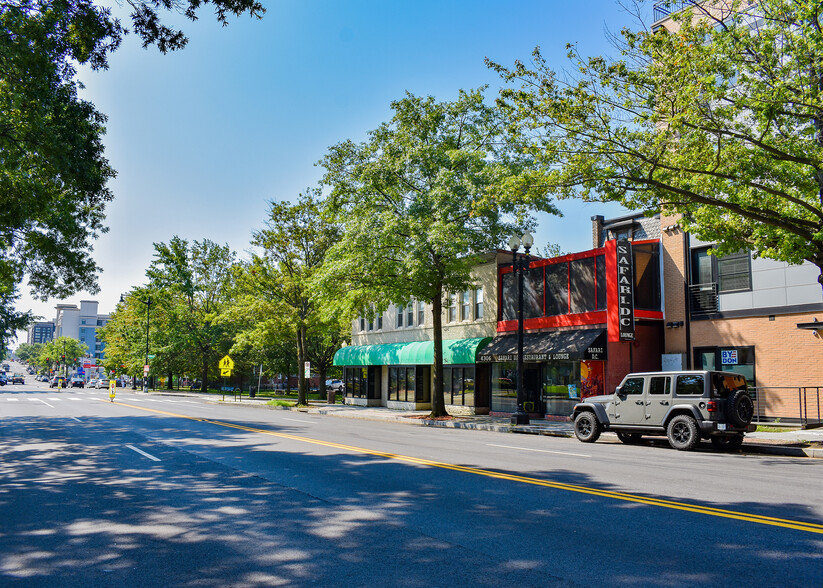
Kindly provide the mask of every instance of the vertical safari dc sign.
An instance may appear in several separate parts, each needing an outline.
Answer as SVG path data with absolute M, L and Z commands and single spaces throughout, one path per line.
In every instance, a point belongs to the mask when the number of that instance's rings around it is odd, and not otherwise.
M 633 298 L 633 290 L 634 284 L 632 247 L 629 241 L 621 240 L 616 242 L 618 299 L 619 327 L 619 340 L 624 341 L 630 341 L 635 339 L 635 328 Z

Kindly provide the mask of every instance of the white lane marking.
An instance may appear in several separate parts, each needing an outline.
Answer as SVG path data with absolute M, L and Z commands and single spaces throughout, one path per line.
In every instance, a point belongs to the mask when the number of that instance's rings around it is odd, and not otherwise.
M 557 451 L 540 449 L 536 449 L 520 447 L 504 445 L 491 444 L 487 444 L 488 446 L 526 451 L 542 452 L 563 455 L 581 457 L 585 457 L 589 458 L 593 456 L 586 454 L 582 454 L 570 452 Z
M 157 462 L 161 461 L 160 459 L 135 447 L 131 445 L 126 445 L 126 447 L 152 460 Z
M 75 401 L 79 401 L 83 400 L 82 398 L 74 397 L 70 397 L 69 400 Z
M 49 400 L 54 401 L 62 401 L 63 399 L 64 398 L 56 397 L 50 397 Z
M 18 398 L 8 398 L 7 401 L 14 402 L 19 402 L 20 399 Z
M 34 398 L 36 399 L 29 399 L 33 401 L 38 401 L 43 403 L 52 408 L 56 408 L 54 406 L 43 400 L 38 398 Z
M 310 424 L 315 424 L 315 421 L 311 421 L 296 419 L 288 418 L 284 418 L 280 420 L 282 420 Z

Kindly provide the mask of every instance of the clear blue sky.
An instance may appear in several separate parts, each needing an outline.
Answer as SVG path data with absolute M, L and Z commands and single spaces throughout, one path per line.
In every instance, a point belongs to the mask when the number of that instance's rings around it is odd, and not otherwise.
M 614 0 L 561 1 L 557 0 L 468 1 L 314 0 L 263 1 L 268 11 L 261 22 L 242 17 L 221 28 L 205 7 L 197 23 L 179 20 L 191 41 L 183 51 L 162 55 L 155 49 L 143 50 L 133 34 L 111 58 L 109 71 L 80 73 L 86 88 L 82 94 L 108 116 L 106 154 L 119 176 L 110 184 L 116 197 L 107 210 L 109 232 L 95 243 L 95 256 L 102 269 L 99 294 L 80 293 L 64 302 L 97 299 L 102 313 L 112 311 L 121 294 L 142 283 L 153 254 L 153 242 L 166 242 L 173 236 L 227 243 L 241 255 L 247 250 L 251 232 L 263 225 L 269 200 L 293 200 L 300 191 L 317 183 L 322 171 L 315 164 L 337 141 L 365 139 L 366 133 L 391 117 L 390 102 L 408 92 L 453 100 L 458 90 L 488 84 L 491 98 L 500 86 L 499 78 L 484 66 L 484 57 L 509 65 L 516 59 L 527 60 L 536 44 L 555 69 L 567 66 L 565 43 L 576 43 L 584 55 L 613 53 L 605 34 L 636 23 Z M 541 217 L 535 244 L 557 243 L 565 252 L 590 249 L 590 217 L 595 214 L 615 216 L 626 212 L 621 207 L 561 202 L 564 218 Z M 51 321 L 57 299 L 42 303 L 31 299 L 25 287 L 18 309 L 31 309 Z

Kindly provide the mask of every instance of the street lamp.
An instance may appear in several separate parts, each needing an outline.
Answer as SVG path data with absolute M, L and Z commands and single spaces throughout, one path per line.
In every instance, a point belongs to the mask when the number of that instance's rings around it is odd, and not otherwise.
M 521 238 L 513 236 L 508 243 L 513 255 L 512 268 L 517 280 L 517 316 L 518 324 L 517 347 L 517 409 L 511 418 L 511 425 L 529 424 L 529 415 L 524 411 L 525 393 L 523 387 L 524 363 L 523 359 L 524 353 L 524 324 L 523 317 L 524 295 L 524 273 L 528 272 L 529 266 L 529 252 L 534 242 L 533 236 L 527 231 Z M 519 257 L 517 253 L 522 243 L 525 251 L 525 257 Z

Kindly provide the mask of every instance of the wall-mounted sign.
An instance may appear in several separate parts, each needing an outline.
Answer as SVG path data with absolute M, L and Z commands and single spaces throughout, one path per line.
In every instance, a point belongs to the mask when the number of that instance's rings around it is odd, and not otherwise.
M 721 351 L 721 363 L 724 365 L 738 365 L 738 351 L 735 349 L 726 349 Z
M 635 339 L 634 301 L 633 290 L 634 282 L 632 256 L 632 247 L 630 242 L 621 240 L 616 242 L 616 257 L 618 300 L 619 330 L 619 340 L 624 341 L 631 341 Z

